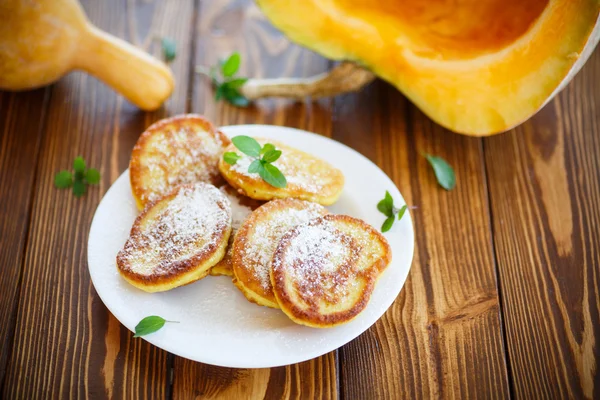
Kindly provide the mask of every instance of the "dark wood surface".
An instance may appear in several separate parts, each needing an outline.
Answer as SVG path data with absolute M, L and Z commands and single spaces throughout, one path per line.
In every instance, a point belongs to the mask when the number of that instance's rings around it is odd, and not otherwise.
M 340 350 L 340 373 L 345 383 L 341 389 L 346 399 L 386 398 L 388 393 L 397 393 L 399 398 L 468 397 L 502 398 L 510 395 L 502 341 L 499 296 L 496 284 L 481 141 L 450 133 L 430 121 L 393 88 L 378 82 L 362 92 L 336 99 L 336 122 L 333 137 L 357 149 L 384 169 L 395 182 L 409 205 L 416 207 L 412 212 L 416 235 L 416 252 L 408 279 L 401 294 L 382 319 L 364 334 Z M 421 152 L 443 156 L 454 168 L 459 182 L 455 190 L 447 192 L 439 188 Z
M 505 134 L 483 139 L 456 136 L 433 123 L 393 88 L 379 80 L 358 93 L 312 103 L 264 99 L 246 110 L 215 102 L 207 81 L 192 72 L 197 64 L 209 65 L 236 49 L 243 55 L 242 74 L 255 77 L 305 76 L 327 70 L 332 63 L 291 43 L 273 28 L 251 1 L 203 0 L 100 2 L 88 0 L 82 3 L 90 19 L 100 27 L 161 55 L 154 37 L 170 36 L 178 43 L 177 57 L 171 66 L 178 82 L 175 93 L 162 110 L 144 114 L 90 76 L 74 72 L 50 87 L 24 93 L 0 93 L 0 399 L 85 398 L 286 398 L 332 398 L 355 399 L 386 398 L 600 398 L 600 50 L 596 52 L 571 84 L 530 121 Z M 87 270 L 87 237 L 93 213 L 105 191 L 128 165 L 129 154 L 138 136 L 153 120 L 183 112 L 202 112 L 217 124 L 266 123 L 307 129 L 345 143 L 371 159 L 393 179 L 411 207 L 416 236 L 416 250 L 411 272 L 399 297 L 379 322 L 346 346 L 309 362 L 279 368 L 254 370 L 215 367 L 179 358 L 136 338 L 109 313 L 93 289 Z M 102 182 L 81 199 L 53 187 L 53 174 L 70 165 L 77 154 L 102 171 Z M 456 169 L 458 185 L 451 193 L 439 188 L 420 151 L 443 156 Z
M 509 133 L 484 140 L 484 145 L 497 267 L 502 296 L 509 367 L 512 372 L 514 394 L 521 398 L 600 398 L 600 51 L 596 50 L 584 68 L 561 94 L 532 119 Z
M 0 383 L 3 379 L 13 339 L 18 292 L 30 218 L 33 189 L 41 136 L 44 125 L 46 105 L 48 99 L 49 89 L 42 89 L 25 94 L 0 93 L 0 125 L 2 132 L 0 147 L 0 240 L 2 244 L 0 254 L 1 271 L 0 276 Z M 22 154 L 18 158 L 15 154 Z

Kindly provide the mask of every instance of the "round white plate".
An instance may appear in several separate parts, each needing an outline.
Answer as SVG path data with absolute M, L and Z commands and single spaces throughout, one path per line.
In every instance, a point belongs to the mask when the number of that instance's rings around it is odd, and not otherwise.
M 392 248 L 392 262 L 381 277 L 365 310 L 350 323 L 329 329 L 317 329 L 297 325 L 279 310 L 261 307 L 249 302 L 227 277 L 208 277 L 192 284 L 166 292 L 150 294 L 131 286 L 118 275 L 115 262 L 116 256 L 128 237 L 131 226 L 138 213 L 131 193 L 128 171 L 122 174 L 108 191 L 98 207 L 91 226 L 88 245 L 89 270 L 94 287 L 104 303 L 117 319 L 131 331 L 143 317 L 157 315 L 177 323 L 168 323 L 160 330 L 143 338 L 168 352 L 196 361 L 225 367 L 255 368 L 279 366 L 305 361 L 329 352 L 354 339 L 378 320 L 397 297 L 409 272 L 414 250 L 414 236 L 411 218 L 409 212 L 385 234 Z M 242 134 L 276 139 L 326 160 L 343 171 L 346 181 L 343 193 L 337 203 L 329 208 L 333 212 L 361 218 L 378 229 L 386 218 L 375 208 L 387 190 L 392 194 L 396 206 L 404 204 L 404 200 L 392 181 L 376 165 L 354 150 L 333 140 L 314 134 L 286 127 L 255 125 L 239 125 L 220 128 L 230 137 Z

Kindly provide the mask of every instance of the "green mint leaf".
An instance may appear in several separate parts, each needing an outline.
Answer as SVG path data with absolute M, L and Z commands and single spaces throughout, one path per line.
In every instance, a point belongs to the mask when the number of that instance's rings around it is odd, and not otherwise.
M 447 190 L 451 190 L 455 187 L 456 183 L 456 179 L 454 171 L 452 168 L 443 158 L 426 154 L 424 155 L 428 161 L 433 168 L 436 178 L 440 186 Z
M 223 84 L 232 89 L 238 89 L 245 84 L 248 80 L 248 78 L 235 78 L 224 82 L 226 83 Z
M 390 212 L 389 208 L 386 203 L 385 200 L 386 199 L 383 199 L 379 201 L 377 205 L 377 209 L 383 214 L 387 216 L 389 216 Z
M 240 66 L 241 60 L 239 53 L 235 52 L 230 55 L 228 59 L 223 62 L 221 66 L 221 71 L 224 77 L 232 77 L 238 70 Z
M 73 183 L 73 177 L 71 173 L 71 172 L 64 170 L 62 171 L 61 171 L 55 175 L 54 184 L 56 188 L 62 189 L 71 187 Z
M 249 165 L 248 172 L 251 173 L 260 173 L 260 172 L 264 167 L 264 165 L 260 160 L 256 159 Z
M 401 220 L 405 213 L 407 209 L 407 206 L 405 205 L 401 207 L 397 214 L 398 217 L 396 218 L 399 220 Z
M 99 184 L 101 176 L 100 173 L 97 169 L 93 168 L 86 169 L 86 162 L 80 155 L 74 159 L 73 164 L 74 173 L 64 170 L 55 175 L 54 183 L 57 188 L 65 188 L 72 187 L 73 193 L 76 197 L 81 197 L 86 193 L 88 184 Z
M 226 96 L 225 99 L 230 103 L 235 106 L 240 107 L 247 107 L 250 103 L 248 99 L 240 94 L 235 94 L 237 95 Z
M 378 210 L 382 213 L 388 217 L 393 217 L 394 215 L 393 199 L 388 190 L 386 193 L 384 197 L 377 205 Z
M 93 168 L 89 168 L 86 172 L 85 175 L 85 179 L 88 184 L 98 184 L 100 180 L 100 174 L 98 170 Z
M 139 337 L 153 333 L 157 331 L 163 327 L 166 322 L 176 322 L 174 321 L 167 321 L 163 318 L 159 316 L 149 316 L 144 318 L 136 325 L 135 330 L 134 338 Z
M 393 210 L 394 206 L 394 201 L 390 193 L 386 189 L 386 193 L 384 199 L 384 200 L 387 206 L 388 206 L 390 210 Z
M 387 217 L 382 226 L 381 229 L 382 232 L 386 232 L 390 230 L 395 220 L 396 214 L 398 215 L 398 220 L 401 220 L 405 213 L 407 209 L 407 205 L 403 205 L 400 209 L 395 208 L 393 203 L 393 199 L 388 190 L 385 195 L 385 196 L 377 205 L 378 210 L 382 213 Z
M 235 165 L 237 162 L 241 157 L 237 153 L 233 152 L 225 152 L 223 158 L 225 162 L 231 165 Z
M 235 147 L 239 149 L 243 153 L 249 156 L 254 157 L 259 157 L 261 149 L 261 145 L 253 138 L 244 135 L 240 135 L 234 137 L 231 139 Z
M 381 230 L 384 233 L 390 230 L 394 223 L 395 219 L 394 215 L 386 219 L 382 225 Z
M 266 162 L 271 163 L 275 162 L 281 156 L 282 152 L 279 150 L 270 150 L 266 152 L 263 157 L 262 160 Z
M 161 38 L 161 43 L 163 54 L 163 56 L 166 62 L 169 62 L 175 59 L 176 55 L 176 44 L 174 40 L 166 37 Z
M 79 156 L 75 158 L 73 164 L 73 168 L 77 174 L 77 172 L 78 172 L 82 174 L 85 172 L 86 164 L 84 159 L 80 156 Z
M 287 185 L 287 181 L 285 177 L 278 168 L 273 165 L 268 163 L 263 163 L 263 169 L 258 172 L 261 178 L 271 185 L 277 188 L 285 188 Z
M 73 193 L 76 197 L 80 197 L 84 195 L 86 193 L 87 187 L 83 180 L 76 179 L 73 183 Z
M 231 103 L 231 99 L 242 96 L 237 88 L 231 87 L 228 82 L 226 82 L 221 84 L 221 89 L 223 93 L 223 98 Z
M 260 154 L 261 156 L 271 150 L 275 150 L 276 149 L 274 145 L 270 143 L 266 143 L 262 148 Z
M 235 78 L 233 77 L 239 69 L 241 61 L 241 56 L 237 52 L 230 55 L 227 60 L 218 62 L 218 67 L 225 80 L 218 79 L 214 73 L 215 67 L 208 69 L 200 66 L 196 68 L 196 71 L 203 74 L 211 77 L 213 85 L 216 89 L 215 96 L 216 101 L 223 99 L 235 106 L 240 107 L 246 107 L 251 103 L 248 99 L 242 95 L 239 89 L 249 80 L 246 78 Z
M 222 85 L 218 85 L 215 92 L 215 100 L 218 101 L 224 97 L 225 93 L 225 87 Z

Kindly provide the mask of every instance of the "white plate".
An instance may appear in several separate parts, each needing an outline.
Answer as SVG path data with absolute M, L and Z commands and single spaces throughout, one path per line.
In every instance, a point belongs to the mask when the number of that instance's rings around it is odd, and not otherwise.
M 126 241 L 131 226 L 138 213 L 131 193 L 128 171 L 122 174 L 108 191 L 98 207 L 91 226 L 88 245 L 88 262 L 92 282 L 102 301 L 119 321 L 132 331 L 141 319 L 150 315 L 158 315 L 179 324 L 167 324 L 159 331 L 143 338 L 168 352 L 196 361 L 225 367 L 256 368 L 280 366 L 304 361 L 327 353 L 354 339 L 378 320 L 397 297 L 409 272 L 414 250 L 414 236 L 411 218 L 409 212 L 385 234 L 393 250 L 392 261 L 378 282 L 367 308 L 350 323 L 330 329 L 314 329 L 295 324 L 279 310 L 261 307 L 249 302 L 232 284 L 230 278 L 210 276 L 195 283 L 166 292 L 150 294 L 137 289 L 126 282 L 118 274 L 115 263 L 116 255 Z M 362 155 L 346 146 L 325 137 L 290 128 L 259 125 L 223 126 L 222 131 L 231 137 L 242 134 L 276 139 L 325 159 L 342 170 L 346 178 L 345 188 L 339 201 L 329 210 L 360 218 L 379 229 L 385 218 L 375 207 L 388 189 L 397 205 L 404 205 L 404 200 L 392 181 L 374 164 Z

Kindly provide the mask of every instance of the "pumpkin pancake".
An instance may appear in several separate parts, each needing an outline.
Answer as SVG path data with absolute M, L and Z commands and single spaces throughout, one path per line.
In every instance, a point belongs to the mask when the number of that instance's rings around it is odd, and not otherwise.
M 210 269 L 210 274 L 214 276 L 222 275 L 229 276 L 233 276 L 232 261 L 234 235 L 244 221 L 252 212 L 254 210 L 264 203 L 244 196 L 243 196 L 229 185 L 223 185 L 220 189 L 228 198 L 231 204 L 232 212 L 232 229 L 226 253 L 223 259 L 213 267 Z
M 378 277 L 391 261 L 391 249 L 385 238 L 377 230 L 360 220 L 348 216 L 330 214 L 313 220 L 289 230 L 280 240 L 272 258 L 271 279 L 274 294 L 282 311 L 297 323 L 312 327 L 325 328 L 349 322 L 366 307 Z
M 206 182 L 219 185 L 223 182 L 218 170 L 218 162 L 223 152 L 224 147 L 230 144 L 229 139 L 202 116 L 191 114 L 187 114 L 161 120 L 153 124 L 140 136 L 132 152 L 130 163 L 130 178 L 133 195 L 139 208 L 143 209 L 147 202 L 156 200 L 178 185 L 199 182 Z
M 222 192 L 212 185 L 204 183 L 180 186 L 159 200 L 150 203 L 134 222 L 129 238 L 117 256 L 117 268 L 122 277 L 131 284 L 147 292 L 166 291 L 193 282 L 206 276 L 211 268 L 223 258 L 231 231 L 231 207 L 228 199 Z
M 272 289 L 269 270 L 272 256 L 281 237 L 290 229 L 297 225 L 328 213 L 326 209 L 318 204 L 301 200 L 288 198 L 276 200 L 267 203 L 256 209 L 244 222 L 236 234 L 233 243 L 233 256 L 232 260 L 234 277 L 234 283 L 243 292 L 247 299 L 258 304 L 274 308 L 279 308 Z
M 241 153 L 232 143 L 224 150 L 238 153 L 241 157 L 234 166 L 229 164 L 221 157 L 219 164 L 219 170 L 228 183 L 246 196 L 259 200 L 270 200 L 280 198 L 296 198 L 310 201 L 325 205 L 330 205 L 336 202 L 342 192 L 344 184 L 344 177 L 342 172 L 325 161 L 297 149 L 275 141 L 259 138 L 255 139 L 262 145 L 269 143 L 274 144 L 278 150 L 282 151 L 281 157 L 273 163 L 284 174 L 288 185 L 284 188 L 276 188 L 265 181 L 256 173 L 248 173 L 248 167 L 254 159 Z

